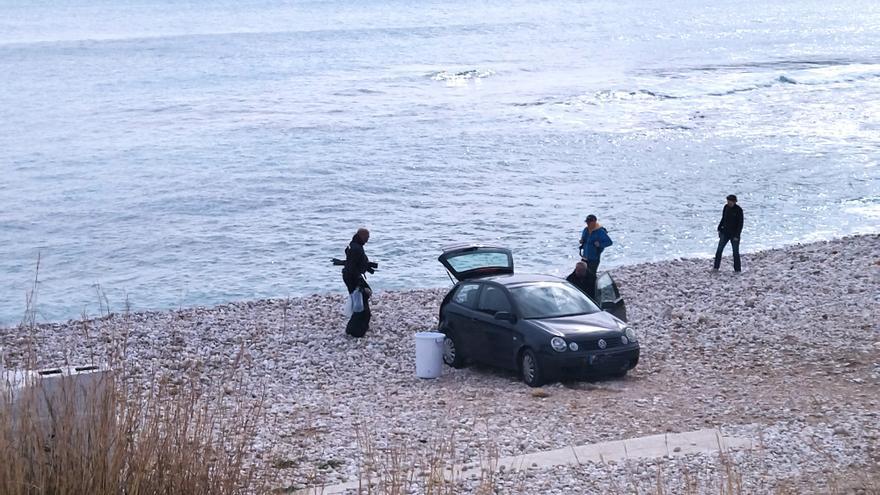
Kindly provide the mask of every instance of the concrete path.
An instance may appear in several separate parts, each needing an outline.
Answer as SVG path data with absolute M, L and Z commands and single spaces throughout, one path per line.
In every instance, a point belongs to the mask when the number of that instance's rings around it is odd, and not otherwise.
M 723 436 L 718 429 L 703 429 L 691 432 L 660 434 L 623 440 L 576 446 L 517 456 L 503 457 L 491 463 L 476 463 L 460 466 L 456 466 L 455 470 L 460 477 L 466 477 L 473 473 L 478 473 L 483 469 L 521 470 L 546 468 L 563 465 L 572 465 L 588 462 L 620 461 L 625 459 L 656 458 L 701 453 L 708 454 L 727 451 L 731 449 L 751 449 L 754 445 L 752 439 Z M 299 495 L 323 494 L 328 495 L 343 493 L 347 490 L 356 490 L 360 485 L 359 480 L 340 484 L 301 490 L 295 493 Z

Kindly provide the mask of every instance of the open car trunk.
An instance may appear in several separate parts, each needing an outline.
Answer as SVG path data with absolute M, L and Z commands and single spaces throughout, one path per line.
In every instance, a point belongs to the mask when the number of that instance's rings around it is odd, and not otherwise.
M 510 250 L 506 248 L 468 244 L 470 245 L 460 245 L 444 248 L 443 252 L 438 259 L 450 275 L 457 281 L 494 275 L 512 274 L 514 270 L 513 258 Z

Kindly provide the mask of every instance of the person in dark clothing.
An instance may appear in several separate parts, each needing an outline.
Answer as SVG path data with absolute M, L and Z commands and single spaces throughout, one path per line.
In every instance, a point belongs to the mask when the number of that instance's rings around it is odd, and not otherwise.
M 743 227 L 744 217 L 742 208 L 737 203 L 737 197 L 732 194 L 726 197 L 727 202 L 723 209 L 722 218 L 717 227 L 719 239 L 718 245 L 715 256 L 713 269 L 717 271 L 720 267 L 723 250 L 729 241 L 732 246 L 733 254 L 734 272 L 741 272 L 741 262 L 739 250 L 741 232 Z
M 599 224 L 595 215 L 591 214 L 585 218 L 586 226 L 582 232 L 580 242 L 580 250 L 582 258 L 587 262 L 587 268 L 594 277 L 597 273 L 601 254 L 605 249 L 613 244 L 605 228 Z
M 369 306 L 369 301 L 372 291 L 364 276 L 366 272 L 373 273 L 375 264 L 370 262 L 364 250 L 364 245 L 368 242 L 370 235 L 369 231 L 361 227 L 353 237 L 349 245 L 345 250 L 346 258 L 342 272 L 343 280 L 349 293 L 352 294 L 355 290 L 360 289 L 363 300 L 363 311 L 352 313 L 346 328 L 346 333 L 355 337 L 363 337 L 368 330 L 371 313 Z
M 566 280 L 575 286 L 591 298 L 595 300 L 596 275 L 588 270 L 588 264 L 583 261 L 579 261 L 575 266 L 574 271 L 566 277 Z

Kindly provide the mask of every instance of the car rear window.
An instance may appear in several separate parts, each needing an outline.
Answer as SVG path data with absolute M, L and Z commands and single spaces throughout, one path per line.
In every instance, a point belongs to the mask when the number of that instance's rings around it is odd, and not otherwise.
M 507 254 L 502 252 L 470 252 L 448 258 L 449 265 L 457 272 L 464 272 L 475 269 L 482 268 L 506 268 L 510 267 L 510 262 Z
M 601 310 L 582 292 L 569 284 L 552 282 L 543 282 L 524 285 L 512 288 L 509 291 L 516 303 L 522 317 L 527 319 L 548 318 L 594 313 Z

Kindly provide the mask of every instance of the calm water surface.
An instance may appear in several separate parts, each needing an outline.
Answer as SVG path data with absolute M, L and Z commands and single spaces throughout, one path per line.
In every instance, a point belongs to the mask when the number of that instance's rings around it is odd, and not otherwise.
M 593 211 L 616 242 L 604 255 L 605 266 L 712 253 L 724 195 L 736 192 L 746 215 L 744 251 L 880 230 L 880 3 L 873 0 L 817 1 L 525 1 L 305 1 L 265 2 L 133 0 L 78 0 L 31 2 L 0 0 L 0 326 L 20 321 L 39 255 L 41 259 L 37 297 L 40 322 L 98 314 L 98 292 L 115 312 L 128 300 L 134 309 L 156 309 L 343 290 L 329 257 L 339 256 L 357 225 L 367 225 L 374 233 L 366 249 L 382 268 L 370 281 L 378 290 L 448 285 L 436 257 L 443 245 L 465 241 L 496 242 L 513 248 L 521 270 L 566 274 L 574 263 L 583 216 Z

